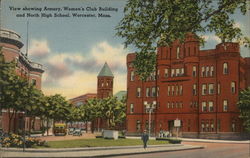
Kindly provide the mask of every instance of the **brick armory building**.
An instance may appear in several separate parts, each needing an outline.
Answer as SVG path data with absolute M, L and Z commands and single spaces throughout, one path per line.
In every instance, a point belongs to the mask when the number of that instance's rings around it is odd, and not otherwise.
M 216 45 L 216 49 L 206 50 L 199 50 L 199 42 L 192 34 L 188 34 L 184 43 L 180 44 L 177 40 L 170 47 L 158 47 L 157 54 L 157 62 L 156 71 L 144 82 L 140 80 L 135 74 L 135 70 L 132 63 L 136 57 L 135 53 L 127 54 L 127 120 L 127 131 L 129 135 L 137 135 L 149 127 L 149 114 L 146 108 L 147 104 L 154 108 L 151 117 L 151 133 L 157 135 L 161 130 L 168 131 L 173 135 L 177 134 L 174 126 L 174 120 L 179 119 L 181 122 L 180 134 L 185 137 L 204 137 L 217 138 L 221 137 L 226 138 L 239 135 L 237 134 L 243 130 L 241 122 L 239 118 L 239 111 L 237 107 L 238 97 L 240 90 L 250 86 L 250 58 L 242 58 L 240 55 L 240 48 L 238 43 L 223 43 Z
M 34 61 L 29 60 L 27 56 L 21 52 L 21 48 L 23 47 L 23 43 L 21 41 L 21 37 L 16 32 L 9 30 L 5 29 L 1 29 L 0 32 L 0 47 L 2 47 L 2 51 L 4 58 L 6 62 L 9 62 L 14 60 L 16 63 L 16 73 L 20 76 L 27 79 L 29 83 L 35 85 L 37 89 L 41 89 L 41 83 L 42 73 L 44 72 L 43 67 L 41 64 L 33 62 Z M 40 119 L 38 118 L 32 119 L 28 117 L 24 118 L 23 112 L 18 112 L 14 118 L 12 119 L 11 128 L 10 126 L 11 131 L 17 131 L 18 129 L 22 129 L 22 123 L 25 118 L 25 129 L 29 129 L 30 127 L 30 126 L 34 125 L 34 127 L 31 127 L 34 130 L 39 130 L 40 128 Z M 5 132 L 8 131 L 9 127 L 9 114 L 13 112 L 11 110 L 10 113 L 5 109 L 1 109 L 0 118 L 0 128 L 2 128 Z M 32 122 L 35 121 L 35 123 Z

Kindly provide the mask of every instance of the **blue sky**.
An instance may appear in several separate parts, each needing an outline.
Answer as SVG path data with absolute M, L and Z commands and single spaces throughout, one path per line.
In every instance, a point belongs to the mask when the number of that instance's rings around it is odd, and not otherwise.
M 58 93 L 70 98 L 87 93 L 96 93 L 96 77 L 106 60 L 115 76 L 114 89 L 114 93 L 122 90 L 126 90 L 126 53 L 133 52 L 133 48 L 124 49 L 123 44 L 123 39 L 116 37 L 114 28 L 123 16 L 123 11 L 126 1 L 122 0 L 59 0 L 42 0 L 38 1 L 26 0 L 2 0 L 1 21 L 1 27 L 12 30 L 20 34 L 24 45 L 23 52 L 25 52 L 26 46 L 26 24 L 29 20 L 29 58 L 44 65 L 45 72 L 43 76 L 42 88 L 44 93 L 48 95 Z M 78 13 L 91 14 L 106 13 L 110 15 L 110 18 L 91 18 L 81 17 L 77 18 L 69 17 L 62 18 L 58 17 L 43 18 L 39 17 L 16 17 L 16 14 L 25 14 L 29 12 L 10 10 L 10 7 L 21 8 L 42 8 L 46 7 L 53 8 L 62 8 L 67 6 L 73 8 L 84 8 L 84 11 L 75 11 Z M 243 29 L 244 33 L 250 36 L 250 20 L 246 17 L 237 14 L 232 16 L 236 19 L 236 25 Z M 208 41 L 203 49 L 212 49 L 219 43 L 219 39 L 212 34 L 205 34 L 204 36 Z M 86 11 L 87 7 L 95 8 L 99 9 L 99 7 L 117 8 L 117 11 Z M 242 56 L 250 56 L 249 49 L 242 49 Z M 41 11 L 47 13 L 60 13 L 55 11 Z M 39 11 L 30 11 L 31 14 L 42 13 Z M 61 11 L 62 14 L 67 14 L 67 11 Z M 248 17 L 250 16 L 249 12 Z

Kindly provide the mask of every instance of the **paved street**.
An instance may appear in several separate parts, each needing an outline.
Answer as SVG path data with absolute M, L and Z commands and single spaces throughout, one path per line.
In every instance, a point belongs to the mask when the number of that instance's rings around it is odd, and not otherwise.
M 140 158 L 250 158 L 249 153 L 249 144 L 237 144 L 213 143 L 209 143 L 191 142 L 184 142 L 183 144 L 193 145 L 206 146 L 204 149 L 192 150 L 177 151 L 169 152 L 164 152 L 152 153 L 135 155 L 123 156 L 118 156 L 112 158 L 129 158 L 133 157 Z

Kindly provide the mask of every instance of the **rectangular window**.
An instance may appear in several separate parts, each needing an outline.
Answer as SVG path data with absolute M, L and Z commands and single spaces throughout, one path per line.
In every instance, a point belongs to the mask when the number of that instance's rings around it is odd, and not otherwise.
M 183 88 L 181 84 L 179 87 L 179 94 L 182 95 L 183 93 Z
M 174 108 L 174 102 L 172 102 L 172 108 Z
M 202 84 L 202 95 L 206 95 L 206 84 Z
M 231 126 L 232 132 L 236 132 L 236 124 L 235 120 L 233 120 Z
M 210 120 L 210 124 L 211 132 L 215 131 L 214 130 L 214 120 Z
M 141 130 L 141 122 L 138 120 L 137 119 L 136 126 L 136 130 L 139 131 Z
M 180 86 L 176 85 L 176 94 L 178 97 L 179 93 L 179 87 Z
M 214 84 L 210 84 L 208 85 L 209 89 L 209 94 L 214 94 Z
M 36 86 L 36 79 L 32 79 L 31 81 L 31 85 Z
M 176 69 L 176 76 L 181 76 L 180 73 L 180 69 Z
M 223 110 L 224 112 L 228 111 L 228 100 L 224 100 L 223 103 Z
M 156 88 L 154 86 L 152 89 L 152 97 L 156 97 Z
M 203 65 L 201 75 L 203 77 L 205 77 L 205 67 Z
M 146 97 L 150 97 L 150 88 L 147 87 L 146 90 Z
M 231 91 L 233 94 L 236 93 L 236 82 L 231 82 Z
M 207 111 L 206 102 L 202 102 L 202 112 L 203 112 Z
M 172 96 L 174 96 L 174 88 L 176 87 L 172 86 Z
M 176 56 L 177 59 L 181 58 L 180 57 L 180 49 L 181 48 L 177 47 Z
M 175 69 L 171 69 L 171 77 L 174 77 L 175 75 Z
M 213 77 L 214 75 L 214 66 L 211 66 L 210 69 L 210 76 Z
M 209 111 L 212 112 L 214 111 L 213 102 L 214 101 L 209 101 Z
M 159 96 L 159 87 L 157 87 L 157 94 L 155 95 Z
M 220 84 L 219 82 L 217 85 L 217 93 L 220 94 L 221 89 Z
M 137 88 L 137 97 L 141 97 L 141 88 Z
M 181 68 L 180 71 L 181 76 L 184 76 L 184 68 Z
M 153 81 L 157 80 L 156 79 L 156 71 L 154 71 L 153 76 Z
M 168 72 L 169 70 L 168 69 L 164 69 L 164 77 L 168 78 L 166 77 L 168 77 Z
M 192 76 L 195 77 L 196 77 L 196 71 L 197 73 L 196 66 L 193 66 Z
M 168 96 L 170 96 L 171 88 L 172 87 L 168 86 Z
M 183 103 L 181 101 L 179 106 L 181 107 L 179 108 L 183 108 Z
M 134 81 L 134 77 L 135 77 L 134 71 L 131 71 L 130 77 L 130 81 Z
M 228 69 L 228 63 L 223 63 L 223 74 L 228 74 L 229 70 Z
M 206 69 L 206 77 L 209 77 L 209 66 L 207 66 Z
M 197 85 L 195 83 L 193 86 L 193 95 L 197 95 Z
M 203 119 L 201 122 L 201 131 L 204 132 L 205 130 L 205 124 Z
M 170 103 L 168 101 L 167 106 L 167 108 L 170 108 Z
M 133 113 L 134 111 L 134 104 L 130 104 L 130 113 Z
M 218 119 L 217 126 L 217 132 L 219 132 L 221 127 L 221 123 L 220 119 Z

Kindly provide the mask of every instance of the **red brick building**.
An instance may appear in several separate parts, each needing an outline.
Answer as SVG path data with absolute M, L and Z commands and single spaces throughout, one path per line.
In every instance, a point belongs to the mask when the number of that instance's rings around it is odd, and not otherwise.
M 174 120 L 178 119 L 181 120 L 180 135 L 187 137 L 191 137 L 228 138 L 236 135 L 243 130 L 239 116 L 239 111 L 236 104 L 238 100 L 238 95 L 240 90 L 250 86 L 250 58 L 242 58 L 240 55 L 240 46 L 236 43 L 222 43 L 217 45 L 215 49 L 207 50 L 200 50 L 198 41 L 193 35 L 189 34 L 183 44 L 176 41 L 169 47 L 159 47 L 157 53 L 157 62 L 156 71 L 144 82 L 140 81 L 136 75 L 132 63 L 135 58 L 135 53 L 127 54 L 127 68 L 128 72 L 127 77 L 127 131 L 129 135 L 137 135 L 149 127 L 149 114 L 146 108 L 147 104 L 154 108 L 151 115 L 151 133 L 158 136 L 160 130 L 169 131 L 172 135 L 176 135 L 176 128 L 174 128 Z
M 36 86 L 36 88 L 41 89 L 41 82 L 42 74 L 44 71 L 42 65 L 29 60 L 27 56 L 21 52 L 21 48 L 23 47 L 23 43 L 21 41 L 21 37 L 15 32 L 10 30 L 2 29 L 0 31 L 0 47 L 2 47 L 2 51 L 5 59 L 5 61 L 9 62 L 14 60 L 17 62 L 16 69 L 16 73 L 20 76 L 28 79 L 31 85 L 32 84 Z M 9 121 L 8 117 L 9 113 L 4 109 L 2 109 L 0 117 L 0 126 L 4 131 L 8 131 L 9 125 Z M 17 113 L 17 116 L 13 119 L 11 125 L 12 123 L 11 131 L 17 131 L 17 130 L 22 128 L 22 121 L 24 120 L 22 111 L 21 113 Z M 40 128 L 40 122 L 39 118 L 35 118 L 35 120 L 27 117 L 25 119 L 25 129 L 29 129 L 32 124 L 33 124 L 32 121 L 35 121 L 34 125 L 33 130 L 39 130 Z
M 88 93 L 72 99 L 70 99 L 70 101 L 73 105 L 78 106 L 85 104 L 87 99 L 94 98 L 102 99 L 111 96 L 113 96 L 113 81 L 114 77 L 112 72 L 107 63 L 105 62 L 104 66 L 102 68 L 97 77 L 97 94 L 92 93 Z M 102 129 L 104 129 L 107 127 L 106 122 L 106 120 L 99 118 L 100 119 L 96 119 L 92 125 L 92 130 L 99 131 Z

